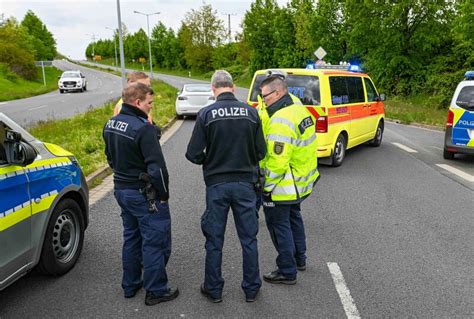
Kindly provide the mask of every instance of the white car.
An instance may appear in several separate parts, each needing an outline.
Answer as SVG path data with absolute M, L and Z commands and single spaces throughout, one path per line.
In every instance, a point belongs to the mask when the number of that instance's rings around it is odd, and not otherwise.
M 87 81 L 84 75 L 79 71 L 64 71 L 60 78 L 58 82 L 59 92 L 63 93 L 66 91 L 79 91 L 83 92 L 87 90 Z
M 194 116 L 203 108 L 215 102 L 215 98 L 211 89 L 211 84 L 185 84 L 180 92 L 178 92 L 178 96 L 176 100 L 176 117 L 181 120 L 184 116 L 188 116 L 190 115 Z

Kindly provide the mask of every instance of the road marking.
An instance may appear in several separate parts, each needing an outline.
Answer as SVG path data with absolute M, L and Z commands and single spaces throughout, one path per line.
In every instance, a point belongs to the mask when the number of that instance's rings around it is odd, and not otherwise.
M 399 143 L 393 142 L 392 144 L 407 152 L 412 153 L 417 153 L 417 151 L 408 147 L 404 145 Z
M 49 106 L 47 105 L 43 105 L 36 107 L 29 110 L 34 110 L 44 108 Z
M 443 149 L 439 147 L 431 146 L 433 148 L 438 150 L 443 151 Z
M 358 311 L 353 299 L 352 298 L 341 271 L 337 263 L 327 263 L 329 269 L 333 279 L 335 286 L 340 298 L 347 317 L 351 319 L 361 318 Z
M 0 102 L 0 105 L 3 105 L 9 103 L 7 102 Z
M 466 180 L 470 182 L 474 182 L 474 176 L 464 172 L 464 171 L 458 169 L 446 164 L 437 164 L 435 165 L 446 170 Z
M 113 94 L 114 92 L 115 91 L 110 91 L 109 94 Z

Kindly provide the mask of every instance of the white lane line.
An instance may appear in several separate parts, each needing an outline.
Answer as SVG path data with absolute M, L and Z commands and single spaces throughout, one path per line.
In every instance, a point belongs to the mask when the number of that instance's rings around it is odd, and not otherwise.
M 31 110 L 34 110 L 44 108 L 49 106 L 47 105 L 43 105 L 33 108 L 29 109 Z
M 3 105 L 9 103 L 7 102 L 0 102 L 0 105 Z
M 439 147 L 431 146 L 433 148 L 438 150 L 443 151 L 443 149 Z
M 409 148 L 409 147 L 399 143 L 395 142 L 392 143 L 392 144 L 407 152 L 412 153 L 417 153 L 417 151 L 413 149 Z
M 458 169 L 446 164 L 437 164 L 435 165 L 446 170 L 466 180 L 470 182 L 474 182 L 474 176 L 464 172 L 464 171 Z
M 340 298 L 344 308 L 347 318 L 352 319 L 361 319 L 360 315 L 348 288 L 345 281 L 341 271 L 337 263 L 327 263 L 329 269 L 333 279 L 335 286 Z

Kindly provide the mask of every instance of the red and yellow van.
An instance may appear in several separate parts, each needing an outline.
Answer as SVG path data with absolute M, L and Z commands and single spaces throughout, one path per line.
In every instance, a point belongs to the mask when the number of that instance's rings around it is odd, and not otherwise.
M 289 92 L 299 98 L 302 102 L 314 116 L 316 120 L 316 131 L 318 143 L 318 158 L 326 158 L 325 162 L 333 166 L 340 166 L 344 159 L 347 149 L 367 142 L 373 146 L 379 146 L 382 141 L 385 120 L 384 105 L 385 95 L 379 94 L 373 82 L 367 74 L 348 70 L 348 66 L 321 66 L 316 69 L 277 69 L 286 73 Z M 260 89 L 260 85 L 265 78 L 267 73 L 273 70 L 260 70 L 255 73 L 248 96 L 248 101 L 250 105 L 256 106 Z

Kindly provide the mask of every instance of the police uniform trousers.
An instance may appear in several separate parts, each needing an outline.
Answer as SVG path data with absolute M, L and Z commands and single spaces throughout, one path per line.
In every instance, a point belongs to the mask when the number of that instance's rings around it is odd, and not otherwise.
M 168 282 L 166 268 L 171 252 L 171 221 L 168 203 L 156 203 L 157 211 L 149 212 L 149 203 L 146 201 L 145 196 L 136 189 L 116 189 L 114 193 L 118 203 L 122 211 L 121 215 L 123 222 L 123 238 L 124 238 L 122 255 L 123 269 L 123 274 L 122 285 L 125 295 L 130 295 L 138 289 L 143 286 L 145 290 L 159 296 L 168 292 Z M 143 281 L 142 278 L 142 264 L 143 266 Z
M 264 205 L 264 212 L 267 226 L 273 243 L 278 253 L 276 263 L 279 270 L 283 275 L 289 279 L 296 279 L 297 270 L 296 265 L 306 265 L 306 242 L 304 225 L 300 210 L 301 212 L 300 204 L 278 204 L 278 202 L 273 202 L 273 206 Z
M 211 185 L 206 187 L 206 209 L 201 219 L 201 227 L 206 240 L 205 246 L 206 250 L 205 273 L 204 287 L 215 298 L 221 297 L 224 284 L 221 271 L 222 257 L 222 250 L 224 242 L 224 236 L 229 208 L 232 209 L 235 225 L 242 249 L 243 261 L 243 280 L 241 286 L 247 296 L 251 296 L 255 294 L 261 286 L 261 280 L 259 272 L 257 243 L 258 223 L 257 217 L 255 212 L 256 202 L 256 196 L 253 183 L 244 182 L 227 182 Z

